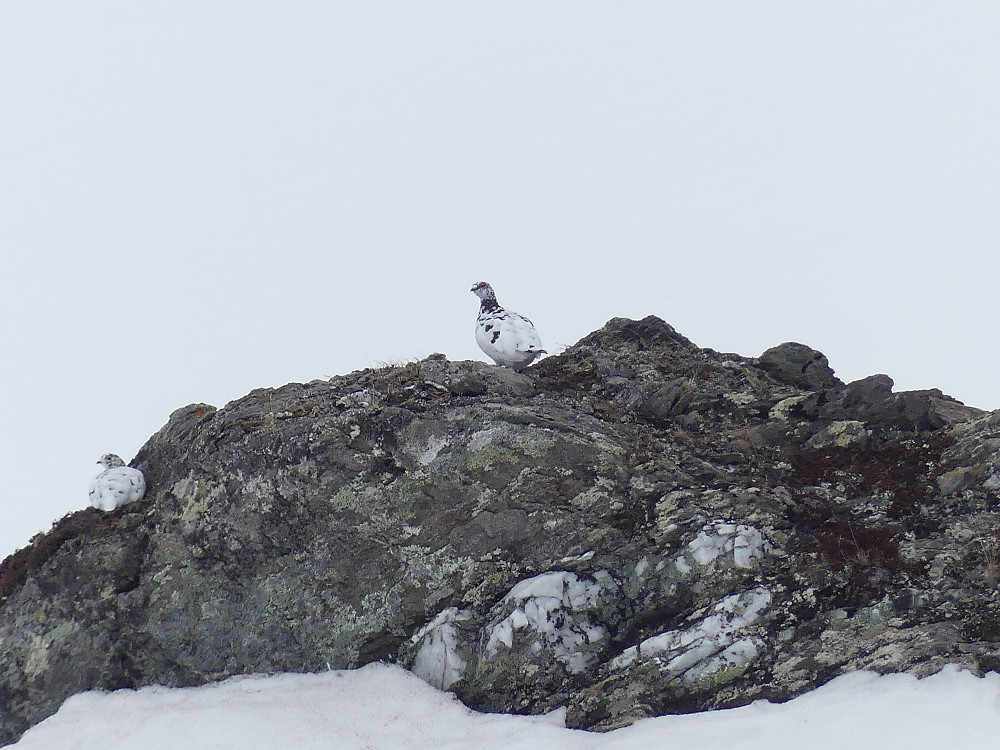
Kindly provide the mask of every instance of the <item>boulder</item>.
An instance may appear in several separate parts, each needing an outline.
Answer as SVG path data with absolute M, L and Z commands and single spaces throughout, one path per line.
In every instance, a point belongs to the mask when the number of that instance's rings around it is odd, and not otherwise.
M 200 403 L 175 411 L 132 462 L 148 477 L 146 498 L 105 515 L 89 508 L 72 513 L 0 565 L 0 743 L 12 742 L 77 691 L 151 685 L 197 685 L 241 674 L 350 668 L 381 660 L 397 662 L 480 710 L 536 714 L 564 707 L 571 726 L 606 730 L 646 716 L 788 699 L 851 670 L 905 671 L 923 676 L 952 663 L 979 673 L 1000 667 L 1000 607 L 996 595 L 1000 483 L 1000 418 L 970 409 L 936 391 L 894 394 L 886 375 L 843 386 L 818 351 L 785 343 L 756 360 L 697 347 L 660 319 L 618 320 L 520 374 L 480 362 L 451 362 L 441 356 L 252 393 L 219 409 Z
M 841 388 L 844 384 L 834 375 L 834 371 L 830 366 L 827 358 L 823 353 L 797 342 L 787 342 L 762 352 L 759 360 L 760 368 L 782 382 L 810 390 L 820 390 Z

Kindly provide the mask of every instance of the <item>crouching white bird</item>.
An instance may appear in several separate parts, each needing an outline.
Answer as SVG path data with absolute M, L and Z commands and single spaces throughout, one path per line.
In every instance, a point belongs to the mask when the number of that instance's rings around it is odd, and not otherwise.
M 470 289 L 482 300 L 476 326 L 476 340 L 480 348 L 499 365 L 521 371 L 542 354 L 546 352 L 542 347 L 539 335 L 531 321 L 523 315 L 506 310 L 497 303 L 494 291 L 490 284 L 480 281 Z
M 146 487 L 144 475 L 139 470 L 125 465 L 124 461 L 117 455 L 109 453 L 102 456 L 97 462 L 105 469 L 91 481 L 89 492 L 90 501 L 92 506 L 106 512 L 112 511 L 125 504 L 139 500 L 143 497 Z

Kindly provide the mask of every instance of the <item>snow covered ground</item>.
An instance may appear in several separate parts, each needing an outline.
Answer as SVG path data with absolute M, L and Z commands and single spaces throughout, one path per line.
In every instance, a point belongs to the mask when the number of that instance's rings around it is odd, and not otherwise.
M 906 675 L 878 676 L 867 672 L 843 676 L 813 692 L 781 706 L 762 702 L 734 710 L 649 719 L 610 733 L 597 734 L 565 729 L 559 713 L 541 717 L 477 714 L 398 667 L 377 664 L 353 671 L 335 671 L 312 675 L 250 676 L 198 688 L 124 690 L 111 693 L 87 693 L 71 697 L 58 713 L 28 732 L 13 748 L 29 750 L 192 750 L 351 749 L 557 750 L 775 750 L 895 750 L 944 750 L 1000 747 L 1000 676 L 993 673 L 982 679 L 953 669 L 919 681 Z

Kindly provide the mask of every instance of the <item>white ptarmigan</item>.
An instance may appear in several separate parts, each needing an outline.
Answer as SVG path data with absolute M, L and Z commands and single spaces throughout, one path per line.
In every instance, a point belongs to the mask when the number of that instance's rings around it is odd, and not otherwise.
M 143 497 L 146 487 L 145 479 L 143 473 L 137 469 L 125 465 L 122 459 L 117 455 L 109 453 L 102 456 L 97 462 L 105 469 L 92 480 L 89 491 L 90 502 L 92 506 L 106 512 L 112 511 L 125 504 L 139 500 Z
M 471 290 L 482 300 L 476 326 L 476 341 L 480 348 L 499 365 L 508 367 L 520 372 L 546 351 L 542 347 L 539 335 L 531 321 L 523 315 L 506 310 L 497 303 L 495 293 L 490 284 L 482 281 L 474 285 Z

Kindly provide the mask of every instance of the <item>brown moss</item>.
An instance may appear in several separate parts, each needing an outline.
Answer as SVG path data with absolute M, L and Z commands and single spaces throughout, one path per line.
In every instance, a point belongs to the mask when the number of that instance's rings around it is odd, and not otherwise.
M 57 552 L 66 541 L 79 537 L 96 537 L 111 533 L 115 527 L 115 519 L 91 507 L 68 515 L 53 524 L 52 528 L 47 532 L 35 535 L 27 546 L 15 552 L 0 564 L 0 601 L 6 599 L 29 574 L 38 569 Z
M 836 570 L 851 569 L 852 573 L 856 574 L 870 568 L 882 568 L 894 573 L 903 569 L 899 541 L 895 536 L 884 528 L 863 526 L 845 519 L 833 519 L 814 533 L 817 548 L 827 562 Z
M 400 365 L 389 365 L 373 371 L 371 381 L 372 387 L 382 395 L 384 404 L 398 405 L 406 402 L 412 398 L 416 387 L 419 381 L 420 369 L 420 362 L 415 361 Z
M 823 568 L 834 572 L 841 585 L 836 593 L 838 606 L 857 604 L 870 598 L 882 596 L 891 582 L 901 574 L 916 573 L 916 569 L 903 560 L 900 553 L 900 535 L 895 529 L 874 525 L 868 525 L 852 517 L 842 504 L 799 490 L 794 495 L 795 502 L 788 508 L 788 517 L 796 529 L 796 545 L 799 552 L 818 558 Z
M 593 363 L 578 356 L 570 355 L 557 355 L 543 360 L 531 370 L 536 376 L 536 385 L 538 392 L 558 392 L 565 391 L 588 392 L 599 383 L 599 378 Z
M 800 451 L 792 456 L 793 475 L 789 484 L 797 488 L 820 485 L 825 482 L 843 484 L 851 498 L 882 493 L 891 493 L 893 499 L 888 511 L 890 518 L 901 518 L 917 511 L 920 505 L 930 500 L 931 482 L 929 475 L 931 466 L 940 463 L 942 451 L 951 443 L 947 439 L 937 438 L 926 442 L 888 443 L 872 446 L 830 447 L 818 450 Z

